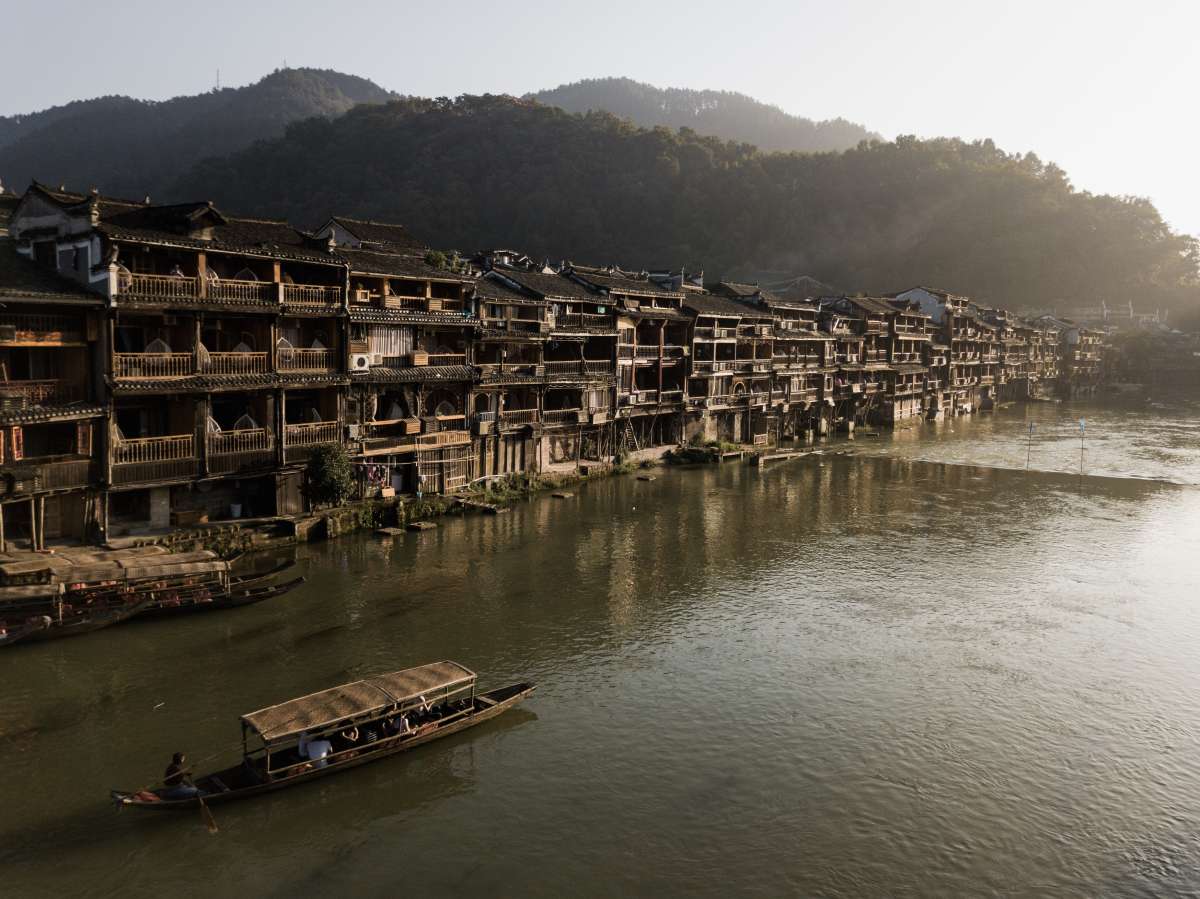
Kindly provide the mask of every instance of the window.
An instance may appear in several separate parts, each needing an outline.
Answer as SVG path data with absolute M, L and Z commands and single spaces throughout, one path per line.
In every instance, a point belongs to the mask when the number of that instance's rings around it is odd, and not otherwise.
M 33 244 L 34 260 L 40 265 L 47 267 L 56 267 L 57 261 L 57 247 L 55 241 L 38 241 Z

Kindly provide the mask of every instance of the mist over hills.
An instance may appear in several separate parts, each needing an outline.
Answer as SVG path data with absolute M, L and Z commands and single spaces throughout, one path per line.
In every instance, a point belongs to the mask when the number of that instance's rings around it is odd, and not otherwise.
M 258 140 L 280 136 L 289 123 L 312 117 L 335 117 L 360 104 L 386 102 L 396 96 L 365 79 L 328 70 L 282 69 L 250 85 L 157 102 L 117 96 L 83 100 L 25 115 L 0 117 L 0 177 L 11 189 L 22 190 L 32 178 L 82 189 L 99 186 L 110 195 L 140 197 L 148 193 L 157 199 L 165 185 L 198 160 L 239 150 Z
M 470 250 L 495 245 L 514 246 L 538 256 L 634 266 L 703 266 L 713 275 L 778 279 L 780 272 L 804 273 L 850 290 L 883 291 L 929 282 L 1017 308 L 1134 299 L 1164 306 L 1195 305 L 1198 249 L 1193 239 L 1172 233 L 1148 200 L 1091 195 L 1073 189 L 1063 171 L 1032 156 L 1007 154 L 987 141 L 901 139 L 863 144 L 843 153 L 771 153 L 687 131 L 646 130 L 606 113 L 571 114 L 527 100 L 487 96 L 434 101 L 413 99 L 357 108 L 336 120 L 312 120 L 292 125 L 283 137 L 198 166 L 171 189 L 176 196 L 214 197 L 248 212 L 286 216 L 298 223 L 315 224 L 330 211 L 404 222 L 434 245 Z
M 815 121 L 787 113 L 777 107 L 736 92 L 657 87 L 627 78 L 602 78 L 585 80 L 526 95 L 546 105 L 555 106 L 570 112 L 606 111 L 643 127 L 690 128 L 700 134 L 753 144 L 765 151 L 825 152 L 849 149 L 863 140 L 880 140 L 881 136 L 860 125 L 841 118 L 824 121 Z
M 703 266 L 709 275 L 769 282 L 806 274 L 846 290 L 876 292 L 929 283 L 1016 308 L 1126 303 L 1195 314 L 1200 305 L 1200 250 L 1195 239 L 1172 232 L 1148 200 L 1077 192 L 1062 170 L 1031 155 L 1009 155 L 988 141 L 902 137 L 890 142 L 864 140 L 862 127 L 846 124 L 850 149 L 815 153 L 763 151 L 741 135 L 732 141 L 700 134 L 699 121 L 770 131 L 778 115 L 784 134 L 804 134 L 803 121 L 748 99 L 716 92 L 661 91 L 622 78 L 572 85 L 535 95 L 543 100 L 588 106 L 599 96 L 635 98 L 644 108 L 574 113 L 531 99 L 494 96 L 430 99 L 397 96 L 362 78 L 315 70 L 283 70 L 247 87 L 156 103 L 108 97 L 0 120 L 0 177 L 15 190 L 31 179 L 165 202 L 210 199 L 229 212 L 287 217 L 301 227 L 318 225 L 330 212 L 402 222 L 433 245 L 467 251 L 495 245 L 516 246 L 535 256 L 632 267 Z M 681 130 L 640 127 L 629 119 L 648 110 L 693 122 Z

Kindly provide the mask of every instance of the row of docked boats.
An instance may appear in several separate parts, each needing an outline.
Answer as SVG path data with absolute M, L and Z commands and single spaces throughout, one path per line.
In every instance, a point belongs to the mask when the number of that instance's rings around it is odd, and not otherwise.
M 256 556 L 222 560 L 213 552 L 172 553 L 160 546 L 154 545 L 117 550 L 65 549 L 52 554 L 32 554 L 0 560 L 0 647 L 84 634 L 134 619 L 247 606 L 283 594 L 304 582 L 303 577 L 287 577 L 295 562 L 269 560 L 265 568 Z

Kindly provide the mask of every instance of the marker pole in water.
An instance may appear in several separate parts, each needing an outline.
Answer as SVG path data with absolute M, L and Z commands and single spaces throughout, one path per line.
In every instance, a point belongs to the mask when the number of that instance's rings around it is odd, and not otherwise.
M 1035 424 L 1031 421 L 1029 425 L 1029 430 L 1027 450 L 1027 456 L 1026 469 L 1028 470 L 1030 464 L 1030 460 L 1033 436 L 1035 428 Z
M 1085 430 L 1085 419 L 1081 418 L 1079 421 L 1081 445 L 1080 466 L 1080 476 L 1084 476 Z

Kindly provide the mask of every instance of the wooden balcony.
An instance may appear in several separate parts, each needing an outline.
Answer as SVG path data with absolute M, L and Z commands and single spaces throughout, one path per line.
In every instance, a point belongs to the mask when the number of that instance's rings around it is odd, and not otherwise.
M 204 374 L 215 376 L 224 376 L 262 374 L 269 372 L 269 360 L 267 352 L 210 352 L 201 356 L 201 368 Z
M 614 371 L 612 362 L 605 360 L 571 360 L 569 361 L 550 361 L 543 363 L 546 376 L 552 378 L 556 377 L 579 378 L 611 376 Z
M 30 380 L 26 381 L 0 381 L 0 409 L 12 410 L 30 408 L 75 402 L 82 398 L 83 391 L 81 386 L 62 380 Z
M 124 485 L 181 479 L 196 476 L 199 470 L 199 461 L 195 436 L 188 434 L 118 440 L 113 447 L 113 484 Z
M 441 366 L 466 365 L 466 353 L 433 353 L 427 355 L 428 365 L 433 366 Z
M 307 458 L 315 448 L 322 445 L 340 443 L 342 425 L 337 421 L 322 421 L 320 422 L 309 422 L 285 425 L 284 439 L 285 443 L 285 462 L 301 461 Z
M 485 363 L 478 365 L 481 383 L 502 383 L 508 381 L 518 381 L 545 377 L 546 373 L 543 363 Z
M 607 330 L 615 330 L 614 320 L 611 316 L 591 313 L 563 313 L 554 317 L 552 327 L 562 329 Z
M 288 446 L 313 446 L 331 443 L 336 443 L 340 441 L 340 423 L 336 421 L 323 421 L 292 424 L 285 425 L 285 440 Z
M 704 360 L 693 360 L 693 369 L 698 374 L 713 374 L 728 371 L 733 371 L 736 364 L 733 360 L 716 361 Z
M 279 293 L 277 283 L 229 279 L 222 279 L 208 283 L 208 297 L 212 300 L 240 305 L 265 305 L 274 306 L 278 304 Z
M 331 372 L 336 371 L 337 358 L 334 350 L 326 348 L 291 348 L 279 350 L 277 356 L 277 365 L 280 372 Z
M 284 283 L 282 300 L 286 306 L 297 307 L 298 311 L 335 314 L 342 309 L 343 293 L 342 288 L 337 286 L 288 284 Z
M 93 479 L 93 464 L 90 458 L 70 457 L 46 457 L 26 459 L 11 466 L 11 491 L 17 494 L 31 494 L 48 491 L 83 488 L 89 486 Z
M 521 427 L 539 422 L 539 409 L 521 409 L 519 410 L 504 410 L 499 413 L 498 419 L 501 427 Z
M 167 303 L 175 301 L 193 302 L 199 298 L 199 288 L 200 282 L 197 277 L 145 274 L 137 274 L 121 275 L 118 284 L 118 296 L 160 301 Z
M 170 378 L 188 376 L 195 372 L 194 357 L 190 351 L 185 353 L 113 353 L 113 374 L 116 379 Z
M 207 434 L 207 452 L 209 472 L 215 474 L 227 474 L 247 469 L 272 466 L 275 460 L 275 446 L 274 435 L 266 429 L 239 429 Z
M 542 414 L 542 421 L 547 426 L 558 426 L 578 424 L 581 421 L 582 409 L 578 408 L 572 409 L 545 410 Z
M 87 344 L 82 316 L 33 313 L 5 313 L 0 316 L 0 346 L 18 347 L 27 346 L 33 347 L 42 346 L 82 345 Z

